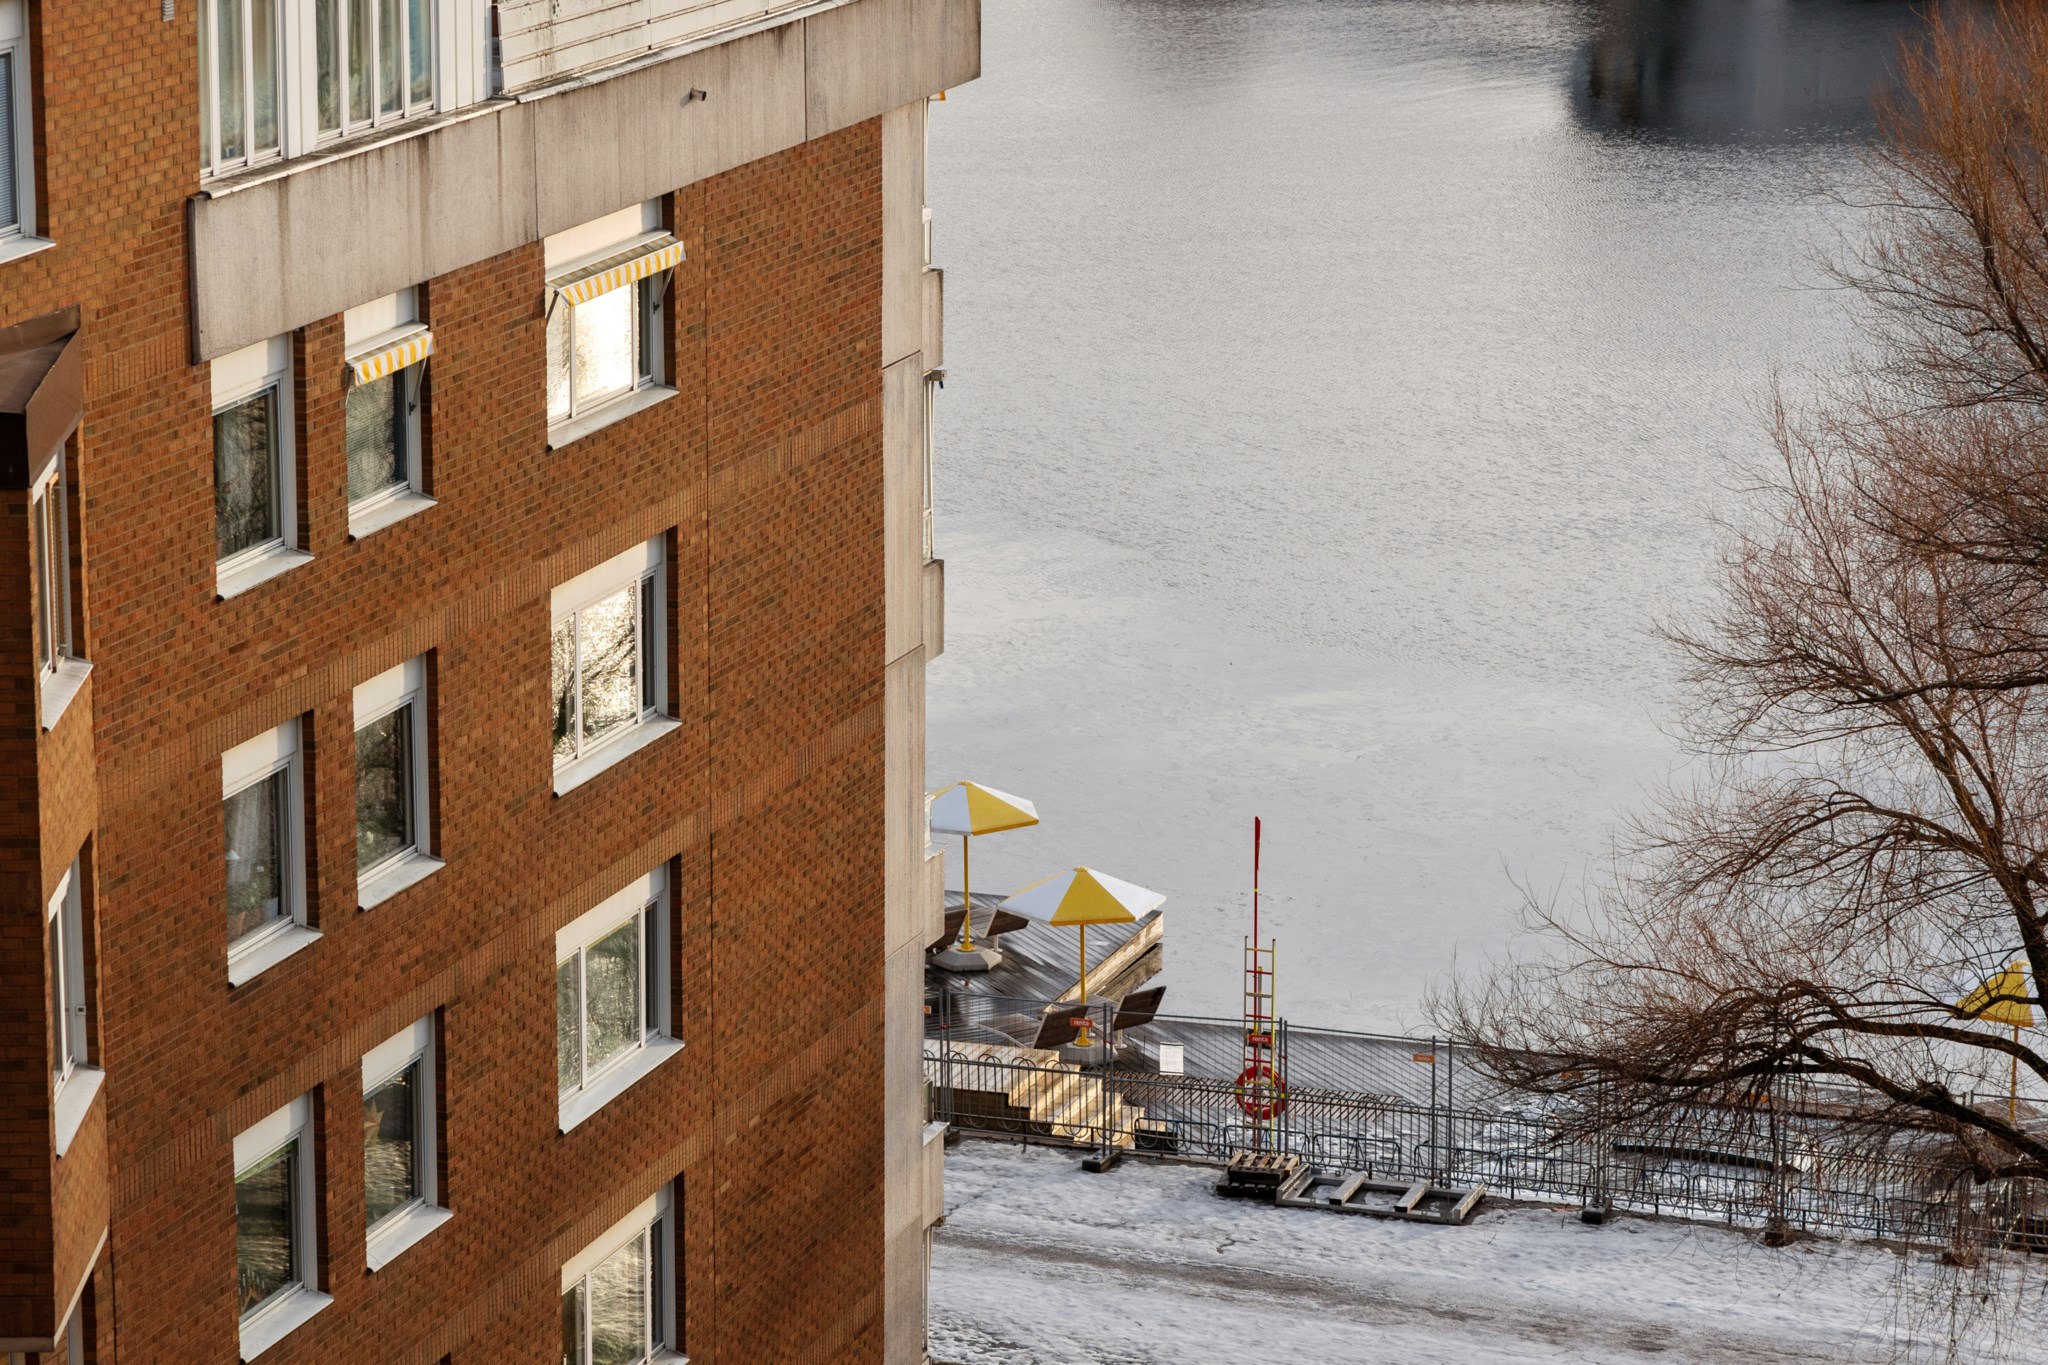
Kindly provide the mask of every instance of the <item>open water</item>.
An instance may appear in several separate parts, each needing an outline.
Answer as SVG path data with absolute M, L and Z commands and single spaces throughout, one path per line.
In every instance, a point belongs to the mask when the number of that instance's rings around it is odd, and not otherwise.
M 1897 42 L 1919 22 L 1903 0 L 984 0 L 984 77 L 933 106 L 930 141 L 935 260 L 947 270 L 947 383 L 938 405 L 937 552 L 947 561 L 947 650 L 929 672 L 929 782 L 967 777 L 1035 799 L 1041 826 L 976 840 L 975 888 L 1002 889 L 1083 862 L 1168 894 L 1167 1009 L 1235 1014 L 1251 877 L 1251 817 L 1265 817 L 1265 926 L 1278 937 L 1280 1010 L 1300 1023 L 1413 1027 L 1427 984 L 1499 950 L 1514 926 L 1518 880 L 1574 895 L 1618 816 L 1679 766 L 1673 658 L 1650 634 L 1654 619 L 1695 609 L 1710 583 L 1717 513 L 1739 516 L 1741 471 L 1767 451 L 1759 408 L 1776 373 L 1796 395 L 1853 345 L 1851 318 L 1814 263 L 1859 226 L 1820 186 L 1848 177 Z

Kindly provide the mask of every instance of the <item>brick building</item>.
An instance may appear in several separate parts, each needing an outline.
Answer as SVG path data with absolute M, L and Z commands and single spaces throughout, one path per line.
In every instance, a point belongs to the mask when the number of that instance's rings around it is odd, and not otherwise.
M 925 1255 L 940 1179 L 920 1100 L 922 944 L 938 936 L 940 871 L 923 838 L 923 665 L 941 646 L 940 572 L 928 540 L 928 386 L 939 361 L 939 277 L 928 261 L 923 188 L 927 99 L 978 74 L 978 0 L 165 0 L 124 6 L 0 0 L 0 595 L 0 1129 L 0 1359 L 108 1365 L 326 1363 L 921 1362 Z

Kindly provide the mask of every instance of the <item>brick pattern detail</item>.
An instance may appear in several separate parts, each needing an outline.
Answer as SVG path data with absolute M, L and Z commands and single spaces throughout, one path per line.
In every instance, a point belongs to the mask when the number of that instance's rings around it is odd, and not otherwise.
M 312 1092 L 323 1118 L 321 1282 L 337 1303 L 264 1356 L 267 1364 L 556 1365 L 560 1265 L 665 1181 L 682 1179 L 685 1346 L 698 1365 L 880 1361 L 882 1252 L 883 551 L 880 389 L 881 171 L 879 123 L 872 121 L 677 191 L 667 208 L 689 251 L 672 284 L 667 361 L 680 395 L 558 451 L 547 450 L 541 247 L 534 245 L 429 282 L 431 509 L 355 542 L 347 534 L 341 318 L 311 324 L 293 337 L 299 538 L 314 560 L 227 602 L 216 598 L 209 367 L 187 364 L 185 199 L 198 188 L 194 5 L 74 8 L 28 0 L 37 43 L 40 204 L 56 248 L 0 266 L 0 327 L 76 302 L 86 318 L 87 419 L 77 446 L 90 681 L 55 732 L 40 733 L 31 685 L 26 498 L 0 493 L 0 754 L 0 1336 L 45 1330 L 111 1222 L 88 1295 L 95 1365 L 235 1360 L 233 1136 L 296 1095 Z M 659 533 L 670 545 L 670 703 L 683 728 L 564 797 L 551 794 L 549 588 Z M 590 905 L 664 860 L 673 868 L 675 1023 L 686 1050 L 572 1133 L 556 1132 L 552 935 Z M 321 941 L 236 990 L 227 986 L 219 754 L 293 715 L 306 723 L 311 889 Z M 383 1270 L 365 1270 L 358 1118 L 361 1053 L 436 1009 L 442 1021 L 444 1194 L 456 1218 Z M 430 658 L 435 848 L 448 867 L 371 911 L 355 908 L 351 688 L 420 653 Z M 51 1157 L 42 896 L 83 848 L 95 944 L 94 1046 L 109 1079 L 71 1154 Z

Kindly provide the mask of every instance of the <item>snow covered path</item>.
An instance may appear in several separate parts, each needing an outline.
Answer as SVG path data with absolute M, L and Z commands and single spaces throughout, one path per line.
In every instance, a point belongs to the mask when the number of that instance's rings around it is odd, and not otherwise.
M 1569 1211 L 1492 1207 L 1464 1228 L 1443 1228 L 1231 1202 L 1213 1197 L 1214 1169 L 1127 1162 L 1106 1177 L 1082 1174 L 1073 1154 L 969 1140 L 947 1154 L 947 1222 L 937 1235 L 932 1276 L 932 1357 L 959 1365 L 1235 1365 L 1253 1361 L 1326 1365 L 1489 1365 L 1493 1362 L 1683 1362 L 1700 1365 L 1894 1359 L 1889 1323 L 1904 1262 L 1885 1248 L 1815 1242 L 1775 1251 L 1723 1230 L 1629 1218 L 1590 1228 Z

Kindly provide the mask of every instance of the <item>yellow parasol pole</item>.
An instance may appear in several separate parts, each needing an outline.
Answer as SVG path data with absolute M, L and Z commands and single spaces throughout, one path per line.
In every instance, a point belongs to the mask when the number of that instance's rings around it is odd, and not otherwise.
M 2008 1121 L 2010 1126 L 2016 1126 L 2017 1060 L 2016 1050 L 2009 1058 L 2010 1066 L 2009 1101 Z M 2019 1026 L 2016 1021 L 2012 1026 L 2013 1042 L 2017 1048 L 2019 1036 Z
M 1087 1010 L 1086 937 L 1086 922 L 1079 924 L 1080 946 L 1080 1005 L 1083 1012 L 1076 1040 L 1078 1046 L 1085 1047 L 1093 1046 L 1093 1042 Z
M 971 916 L 972 912 L 971 893 L 970 836 L 964 832 L 962 836 L 963 850 L 963 907 L 964 905 L 962 951 L 973 951 Z

